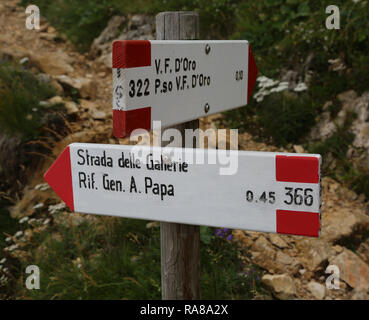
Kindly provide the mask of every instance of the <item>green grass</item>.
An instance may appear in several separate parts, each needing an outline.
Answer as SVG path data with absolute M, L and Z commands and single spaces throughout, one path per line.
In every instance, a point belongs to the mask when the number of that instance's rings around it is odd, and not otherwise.
M 246 131 L 253 133 L 258 138 L 263 141 L 277 145 L 282 146 L 292 143 L 296 144 L 301 142 L 304 137 L 315 123 L 315 118 L 318 113 L 318 109 L 313 101 L 302 95 L 298 98 L 292 98 L 282 93 L 274 93 L 265 98 L 263 102 L 258 104 L 252 103 L 238 110 L 232 111 L 225 113 L 227 126 L 232 128 L 237 127 L 241 132 Z
M 342 0 L 335 3 L 340 9 L 341 19 L 341 30 L 329 30 L 325 28 L 325 20 L 328 16 L 325 12 L 325 8 L 332 3 L 328 1 L 306 0 L 271 0 L 269 1 L 247 1 L 240 3 L 237 7 L 237 22 L 232 38 L 250 40 L 260 74 L 279 80 L 283 70 L 296 70 L 304 81 L 305 74 L 304 64 L 309 56 L 313 56 L 309 68 L 312 73 L 312 78 L 308 90 L 303 95 L 299 94 L 296 100 L 286 101 L 284 94 L 273 94 L 273 98 L 267 99 L 260 103 L 252 99 L 249 107 L 240 112 L 227 113 L 227 117 L 233 127 L 247 130 L 257 127 L 259 135 L 278 144 L 285 145 L 289 143 L 295 143 L 300 139 L 304 138 L 313 124 L 313 116 L 320 112 L 325 102 L 335 99 L 337 94 L 352 89 L 360 94 L 369 87 L 369 58 L 367 54 L 369 50 L 369 15 L 368 4 L 364 2 L 354 3 L 348 0 Z M 340 57 L 347 68 L 341 73 L 330 70 L 331 66 L 328 61 Z M 289 129 L 284 127 L 288 123 Z M 286 103 L 292 105 L 286 107 Z
M 0 199 L 0 223 L 1 227 L 0 240 L 0 256 L 1 258 L 1 253 L 3 249 L 7 246 L 7 242 L 4 240 L 7 238 L 7 234 L 14 234 L 16 231 L 18 226 L 18 222 L 14 219 L 10 217 L 10 213 L 7 209 L 7 204 Z
M 40 269 L 41 275 L 40 290 L 27 291 L 21 282 L 15 280 L 9 283 L 9 291 L 16 297 L 26 297 L 34 299 L 161 299 L 160 256 L 160 231 L 158 227 L 146 228 L 147 221 L 131 219 L 98 217 L 98 223 L 86 220 L 77 227 L 69 223 L 65 216 L 66 225 L 58 224 L 56 218 L 48 229 L 41 231 L 34 231 L 32 239 L 24 250 L 28 253 L 30 258 L 22 260 L 19 268 L 14 270 L 14 278 L 18 280 L 28 264 L 36 264 Z M 215 236 L 212 228 L 202 227 L 201 258 L 202 299 L 243 299 L 252 298 L 257 292 L 261 291 L 260 270 L 255 272 L 255 276 L 247 276 L 241 271 L 245 267 L 239 257 L 240 249 L 237 243 Z
M 17 136 L 23 141 L 28 141 L 38 138 L 45 113 L 45 108 L 38 103 L 51 97 L 55 94 L 54 90 L 50 85 L 41 82 L 31 73 L 19 66 L 6 63 L 0 63 L 0 133 L 12 136 Z
M 18 230 L 19 226 L 18 221 L 12 218 L 11 218 L 10 214 L 8 210 L 9 202 L 3 199 L 0 194 L 0 224 L 1 228 L 0 237 L 0 262 L 5 256 L 3 249 L 7 247 L 9 244 L 5 239 L 10 235 L 12 235 Z M 0 286 L 0 301 L 5 297 L 9 297 L 9 293 L 14 291 L 6 286 Z M 7 269 L 13 268 L 9 264 L 10 260 L 11 259 L 7 258 L 6 265 Z M 0 270 L 0 279 L 3 274 Z M 15 261 L 15 265 L 19 265 L 19 263 Z M 1 267 L 4 267 L 3 263 Z M 13 262 L 12 265 L 13 267 Z
M 353 167 L 354 166 L 349 166 L 349 170 L 346 171 L 345 175 L 343 175 L 342 180 L 354 191 L 358 194 L 364 194 L 366 198 L 367 201 L 369 201 L 369 171 L 368 167 L 362 166 L 362 167 L 358 169 Z

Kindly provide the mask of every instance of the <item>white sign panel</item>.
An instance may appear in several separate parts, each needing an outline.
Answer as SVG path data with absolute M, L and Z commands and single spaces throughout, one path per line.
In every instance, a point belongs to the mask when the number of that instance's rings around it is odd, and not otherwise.
M 130 134 L 135 129 L 142 128 L 148 130 L 152 129 L 152 121 L 161 120 L 163 126 L 172 125 L 246 105 L 249 99 L 257 77 L 257 68 L 248 41 L 135 41 L 114 41 L 113 46 L 113 103 L 114 135 L 119 138 Z
M 45 175 L 45 179 L 72 210 L 77 212 L 191 224 L 311 236 L 319 237 L 321 196 L 320 183 L 320 155 L 214 150 L 170 148 L 166 149 L 138 146 L 87 144 L 71 144 L 64 151 Z

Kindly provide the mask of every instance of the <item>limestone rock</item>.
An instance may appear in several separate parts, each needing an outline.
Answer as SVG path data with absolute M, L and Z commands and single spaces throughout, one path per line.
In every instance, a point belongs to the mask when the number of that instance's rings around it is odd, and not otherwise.
M 58 96 L 53 96 L 55 97 L 50 98 L 47 102 L 51 104 L 51 105 L 60 104 L 64 102 L 62 97 Z
M 360 97 L 352 102 L 352 104 L 347 105 L 352 107 L 357 115 L 357 118 L 352 122 L 351 130 L 355 136 L 355 138 L 353 142 L 353 146 L 357 148 L 364 148 L 366 155 L 366 160 L 369 160 L 369 92 L 367 92 Z
M 336 119 L 331 119 L 329 109 L 324 107 L 319 121 L 315 127 L 313 127 L 310 133 L 310 138 L 314 140 L 324 140 L 333 135 L 336 131 L 336 126 L 342 126 L 350 116 L 354 113 L 356 116 L 351 125 L 350 130 L 354 135 L 354 139 L 352 146 L 360 150 L 364 150 L 364 152 L 359 151 L 355 153 L 353 148 L 349 148 L 348 156 L 351 158 L 358 158 L 359 161 L 369 161 L 369 92 L 365 92 L 362 96 L 358 97 L 356 93 L 352 90 L 341 93 L 337 97 L 342 104 L 342 108 L 339 112 Z
M 264 236 L 260 236 L 254 243 L 251 248 L 251 253 L 253 257 L 254 262 L 258 264 L 261 267 L 267 270 L 271 273 L 275 273 L 278 269 L 275 262 L 275 257 L 276 253 L 273 247 L 272 246 Z
M 324 140 L 332 136 L 336 131 L 336 127 L 335 122 L 331 121 L 330 114 L 327 110 L 320 115 L 320 119 L 316 125 L 312 129 L 309 135 L 310 139 L 315 140 Z
M 242 244 L 245 248 L 250 247 L 252 246 L 254 242 L 251 237 L 247 236 L 243 230 L 233 230 L 232 235 L 233 233 L 234 238 L 241 242 Z
M 337 256 L 329 261 L 331 265 L 337 265 L 340 271 L 340 278 L 346 282 L 351 287 L 355 289 L 367 292 L 369 291 L 369 266 L 355 254 L 351 251 L 345 248 L 342 253 Z
M 346 103 L 351 101 L 357 98 L 357 95 L 355 91 L 353 90 L 349 90 L 337 95 L 338 100 L 342 102 L 342 103 Z
M 267 287 L 271 289 L 274 295 L 279 299 L 285 300 L 287 299 L 291 299 L 295 296 L 296 292 L 296 288 L 294 282 L 292 278 L 286 274 L 279 275 L 275 275 L 267 274 L 262 277 L 262 281 Z
M 363 261 L 369 265 L 369 243 L 361 243 L 359 247 L 357 252 L 360 257 Z
M 30 58 L 31 62 L 37 66 L 41 71 L 47 74 L 54 76 L 73 73 L 74 69 L 71 64 L 72 62 L 71 58 L 64 52 L 59 50 L 59 51 L 40 54 L 30 54 Z
M 64 102 L 67 114 L 70 115 L 74 115 L 78 113 L 79 111 L 78 107 L 76 103 L 72 101 L 68 101 Z
M 304 148 L 300 145 L 294 145 L 293 147 L 295 152 L 298 153 L 303 153 L 305 152 Z
M 119 34 L 119 30 L 125 25 L 128 19 L 124 16 L 113 16 L 108 23 L 106 27 L 103 31 L 98 38 L 97 38 L 92 42 L 90 54 L 95 57 L 99 56 L 108 50 L 108 46 L 110 46 L 112 41 L 116 39 Z
M 40 39 L 42 39 L 50 41 L 54 41 L 58 39 L 60 37 L 56 34 L 42 33 L 40 33 Z
M 308 289 L 315 298 L 321 300 L 325 297 L 325 286 L 317 282 L 313 281 L 312 281 L 308 283 L 307 287 Z
M 288 248 L 288 245 L 279 235 L 275 234 L 269 234 L 269 239 L 272 244 L 279 248 L 283 249 Z
M 106 116 L 106 113 L 102 111 L 96 110 L 92 110 L 91 115 L 94 120 L 105 120 Z
M 93 79 L 81 78 L 71 78 L 65 75 L 62 75 L 55 78 L 62 84 L 62 85 L 73 88 L 79 91 L 79 93 L 82 98 L 95 97 L 96 95 L 97 88 L 97 84 Z
M 325 210 L 322 217 L 322 229 L 321 238 L 330 242 L 333 242 L 340 239 L 345 237 L 349 237 L 355 234 L 358 234 L 363 232 L 369 228 L 369 216 L 365 215 L 363 211 L 357 208 L 338 208 L 336 207 L 331 209 Z
M 353 300 L 369 300 L 369 294 L 363 291 L 354 289 L 352 292 L 350 299 Z
M 296 258 L 302 263 L 302 265 L 306 268 L 311 271 L 315 271 L 324 264 L 324 262 L 328 261 L 329 257 L 334 255 L 334 251 L 328 243 L 322 240 L 318 239 L 302 239 L 297 241 L 296 240 L 296 245 L 302 254 Z
M 281 251 L 277 251 L 276 256 L 276 260 L 277 264 L 284 265 L 292 265 L 296 264 L 296 260 L 288 255 L 284 253 Z
M 82 99 L 81 98 L 80 103 L 81 106 L 84 110 L 88 111 L 90 110 L 94 110 L 98 107 L 97 106 L 94 102 L 88 100 Z
M 96 60 L 104 65 L 110 70 L 112 67 L 112 40 L 154 40 L 155 20 L 152 16 L 146 15 L 133 15 L 128 17 L 120 16 L 116 16 L 112 17 L 107 26 L 100 35 L 100 36 L 93 41 L 90 53 Z

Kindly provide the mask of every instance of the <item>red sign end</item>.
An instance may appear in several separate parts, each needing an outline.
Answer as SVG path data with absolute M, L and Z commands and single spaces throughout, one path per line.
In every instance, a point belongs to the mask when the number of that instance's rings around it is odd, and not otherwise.
M 72 182 L 72 176 L 70 154 L 70 150 L 69 145 L 60 155 L 57 159 L 45 174 L 44 178 L 50 186 L 66 204 L 73 212 L 74 210 L 73 187 Z

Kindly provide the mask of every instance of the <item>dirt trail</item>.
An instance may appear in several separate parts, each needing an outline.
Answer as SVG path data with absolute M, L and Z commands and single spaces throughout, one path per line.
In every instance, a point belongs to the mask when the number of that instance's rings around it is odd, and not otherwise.
M 83 99 L 81 105 L 78 105 L 78 112 L 77 121 L 69 123 L 72 134 L 55 144 L 54 158 L 67 145 L 72 142 L 108 142 L 112 135 L 111 88 L 111 71 L 100 64 L 88 59 L 88 55 L 78 52 L 63 35 L 59 35 L 53 27 L 45 20 L 41 20 L 40 30 L 28 30 L 25 25 L 26 17 L 25 8 L 17 6 L 18 0 L 3 0 L 0 4 L 0 58 L 18 61 L 24 58 L 30 59 L 31 70 L 50 75 L 54 80 L 65 76 L 72 80 L 76 79 L 88 82 L 89 97 Z M 104 117 L 96 120 L 90 114 L 102 110 Z M 32 184 L 42 183 L 42 175 L 35 174 Z M 54 159 L 50 159 L 45 164 L 45 169 Z M 117 143 L 114 139 L 109 143 Z
M 111 85 L 110 76 L 100 64 L 98 65 L 87 59 L 87 54 L 81 54 L 67 41 L 63 35 L 58 35 L 55 29 L 49 25 L 47 21 L 41 20 L 40 30 L 28 30 L 25 25 L 27 16 L 24 8 L 16 5 L 19 1 L 15 0 L 3 0 L 0 4 L 0 48 L 15 58 L 31 57 L 35 58 L 40 57 L 49 56 L 51 60 L 63 59 L 72 69 L 67 68 L 64 74 L 73 78 L 92 78 L 98 84 L 94 102 L 108 112 L 110 108 Z
M 292 297 L 313 299 L 356 298 L 368 298 L 369 286 L 369 243 L 365 235 L 369 227 L 368 206 L 362 198 L 333 180 L 324 177 L 323 181 L 322 234 L 319 239 L 308 239 L 303 237 L 283 236 L 234 230 L 234 236 L 249 249 L 249 254 L 244 258 L 246 262 L 257 264 L 270 274 L 269 279 L 264 279 L 276 296 L 281 298 Z M 79 53 L 64 37 L 60 35 L 44 20 L 39 31 L 30 31 L 25 28 L 26 15 L 23 8 L 16 5 L 17 0 L 3 0 L 0 5 L 0 51 L 17 60 L 27 57 L 32 61 L 45 73 L 52 71 L 54 79 L 63 74 L 73 79 L 81 78 L 92 80 L 96 88 L 88 99 L 79 107 L 77 121 L 70 124 L 72 133 L 55 144 L 54 155 L 34 176 L 25 188 L 24 195 L 13 211 L 14 216 L 32 215 L 34 205 L 41 201 L 47 202 L 46 198 L 61 202 L 52 191 L 41 194 L 33 187 L 38 183 L 43 183 L 42 173 L 66 145 L 73 142 L 126 143 L 127 139 L 118 141 L 112 137 L 111 86 L 111 70 L 107 70 L 103 65 L 89 59 L 88 55 Z M 239 135 L 238 146 L 230 146 L 244 150 L 269 151 L 293 151 L 266 145 L 254 141 L 251 135 L 245 133 Z M 341 286 L 339 290 L 325 290 L 325 268 L 330 264 L 339 265 L 341 273 Z M 215 120 L 220 116 L 215 116 L 201 119 L 201 128 L 215 127 Z M 105 113 L 104 119 L 96 119 L 91 115 L 96 109 Z M 215 146 L 216 140 L 209 143 Z M 57 61 L 54 66 L 52 61 Z

